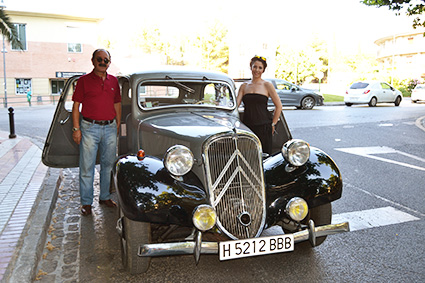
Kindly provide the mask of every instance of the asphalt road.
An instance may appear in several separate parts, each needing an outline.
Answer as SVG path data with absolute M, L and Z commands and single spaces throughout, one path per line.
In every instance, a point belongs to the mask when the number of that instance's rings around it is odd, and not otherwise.
M 197 267 L 192 256 L 153 258 L 149 271 L 145 275 L 131 276 L 122 269 L 118 236 L 115 231 L 116 210 L 96 206 L 93 218 L 80 217 L 78 213 L 77 169 L 65 171 L 67 182 L 60 193 L 54 219 L 61 220 L 51 224 L 55 230 L 50 233 L 50 239 L 55 247 L 53 255 L 46 244 L 45 259 L 40 264 L 40 269 L 50 268 L 48 275 L 40 276 L 40 282 L 54 282 L 52 277 L 64 281 L 75 279 L 84 282 L 208 282 L 224 281 L 247 282 L 425 282 L 425 237 L 423 233 L 425 226 L 424 188 L 425 166 L 425 132 L 415 124 L 418 118 L 425 116 L 425 104 L 414 104 L 404 101 L 399 108 L 389 104 L 372 108 L 365 106 L 346 107 L 342 106 L 318 107 L 310 111 L 283 109 L 293 137 L 305 139 L 313 146 L 321 148 L 335 160 L 342 173 L 344 185 L 343 197 L 333 203 L 334 219 L 348 219 L 355 229 L 348 233 L 330 236 L 322 245 L 313 249 L 307 244 L 296 245 L 295 252 L 220 262 L 215 255 L 208 256 L 202 255 Z M 49 118 L 40 118 L 43 122 L 35 122 L 35 117 L 52 114 L 52 110 L 48 107 L 40 110 L 30 108 L 25 116 L 33 122 L 17 120 L 20 129 L 26 129 L 26 135 L 34 134 L 36 139 L 42 140 L 48 126 L 42 125 Z M 0 119 L 2 131 L 5 123 Z M 70 250 L 78 250 L 73 255 Z

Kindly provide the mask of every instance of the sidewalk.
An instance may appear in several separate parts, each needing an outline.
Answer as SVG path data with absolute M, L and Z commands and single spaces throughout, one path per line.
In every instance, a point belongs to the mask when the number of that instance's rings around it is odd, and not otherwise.
M 0 130 L 0 254 L 0 281 L 5 282 L 31 282 L 35 276 L 36 268 L 45 241 L 46 227 L 50 222 L 51 213 L 56 199 L 58 185 L 61 180 L 61 170 L 47 167 L 41 163 L 42 150 L 34 144 L 27 138 L 18 136 L 13 139 L 9 139 L 9 134 Z

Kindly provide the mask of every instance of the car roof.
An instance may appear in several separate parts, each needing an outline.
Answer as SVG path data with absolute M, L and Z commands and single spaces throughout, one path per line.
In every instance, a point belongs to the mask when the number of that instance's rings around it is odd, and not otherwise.
M 233 80 L 226 74 L 219 72 L 210 71 L 197 69 L 193 69 L 185 67 L 179 67 L 167 66 L 165 67 L 159 67 L 161 68 L 143 70 L 135 72 L 125 75 L 121 75 L 118 77 L 126 77 L 138 80 L 141 79 L 147 80 L 150 79 L 174 79 L 179 80 L 183 79 L 206 80 L 213 80 L 224 81 L 233 86 Z

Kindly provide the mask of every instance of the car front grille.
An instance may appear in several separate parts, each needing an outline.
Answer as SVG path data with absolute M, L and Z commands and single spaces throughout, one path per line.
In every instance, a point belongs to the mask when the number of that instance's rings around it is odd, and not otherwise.
M 240 239 L 256 237 L 260 235 L 264 226 L 265 216 L 265 192 L 263 174 L 261 151 L 258 139 L 248 135 L 227 135 L 223 136 L 215 137 L 208 142 L 205 148 L 206 164 L 208 187 L 211 202 L 217 213 L 217 224 L 220 229 L 232 239 Z

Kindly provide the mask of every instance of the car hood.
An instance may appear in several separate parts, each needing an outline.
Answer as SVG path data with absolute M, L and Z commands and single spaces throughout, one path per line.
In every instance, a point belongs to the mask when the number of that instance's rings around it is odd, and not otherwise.
M 144 120 L 139 126 L 139 148 L 143 149 L 147 155 L 155 156 L 161 158 L 163 157 L 165 152 L 172 146 L 177 144 L 184 145 L 191 149 L 196 158 L 200 158 L 203 143 L 210 137 L 219 134 L 246 131 L 250 131 L 247 127 L 240 122 L 238 118 L 227 113 L 209 112 L 200 112 L 194 111 L 192 112 L 180 112 L 165 114 Z

